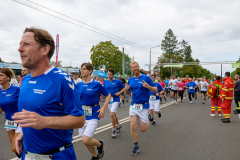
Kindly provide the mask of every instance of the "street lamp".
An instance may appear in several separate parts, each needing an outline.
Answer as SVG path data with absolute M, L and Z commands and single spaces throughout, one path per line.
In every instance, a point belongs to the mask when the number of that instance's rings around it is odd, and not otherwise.
M 150 48 L 150 58 L 149 71 L 149 77 L 151 74 L 151 49 L 154 48 L 161 46 L 159 45 L 155 46 Z

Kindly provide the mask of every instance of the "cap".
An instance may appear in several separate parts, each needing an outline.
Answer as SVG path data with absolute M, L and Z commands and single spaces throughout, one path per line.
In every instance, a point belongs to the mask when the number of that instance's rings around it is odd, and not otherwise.
M 71 74 L 74 74 L 78 75 L 80 73 L 78 72 L 74 72 Z

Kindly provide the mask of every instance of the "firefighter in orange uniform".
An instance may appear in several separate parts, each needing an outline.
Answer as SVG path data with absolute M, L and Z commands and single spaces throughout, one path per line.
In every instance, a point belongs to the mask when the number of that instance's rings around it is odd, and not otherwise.
M 233 99 L 234 81 L 230 78 L 230 72 L 226 72 L 225 75 L 225 77 L 221 92 L 220 98 L 222 99 L 222 103 L 221 107 L 223 112 L 224 119 L 221 119 L 223 123 L 230 123 L 231 108 L 231 104 Z
M 221 111 L 222 111 L 221 108 L 221 102 L 220 95 L 219 95 L 221 91 L 222 87 L 222 83 L 221 78 L 220 76 L 216 76 L 216 81 L 212 82 L 212 84 L 214 84 L 219 87 L 219 91 L 215 94 L 217 94 L 216 97 L 211 98 L 211 112 L 210 116 L 215 116 L 215 109 L 216 111 L 215 106 L 217 102 L 217 107 L 218 115 L 221 116 L 222 116 Z

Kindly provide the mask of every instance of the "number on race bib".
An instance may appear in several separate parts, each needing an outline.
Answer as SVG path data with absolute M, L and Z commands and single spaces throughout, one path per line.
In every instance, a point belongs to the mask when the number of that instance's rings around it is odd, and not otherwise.
M 189 89 L 193 89 L 193 87 L 189 87 Z
M 143 104 L 133 104 L 132 109 L 139 111 L 142 111 L 143 109 Z
M 150 100 L 156 100 L 156 96 L 154 95 L 150 95 Z
M 179 90 L 180 90 L 184 89 L 180 87 Z
M 113 101 L 113 97 L 111 97 L 110 100 L 111 104 Z
M 14 123 L 14 121 L 6 120 L 4 128 L 9 128 L 16 129 L 18 125 L 19 124 Z

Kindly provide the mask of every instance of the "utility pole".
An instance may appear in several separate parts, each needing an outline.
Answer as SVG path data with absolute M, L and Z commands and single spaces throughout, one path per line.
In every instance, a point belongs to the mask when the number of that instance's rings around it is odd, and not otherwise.
M 123 77 L 125 80 L 125 71 L 124 58 L 124 48 L 123 46 L 123 50 L 122 61 L 122 71 Z
M 172 75 L 172 66 L 171 68 L 171 77 Z M 172 63 L 172 57 L 171 59 L 171 65 Z

